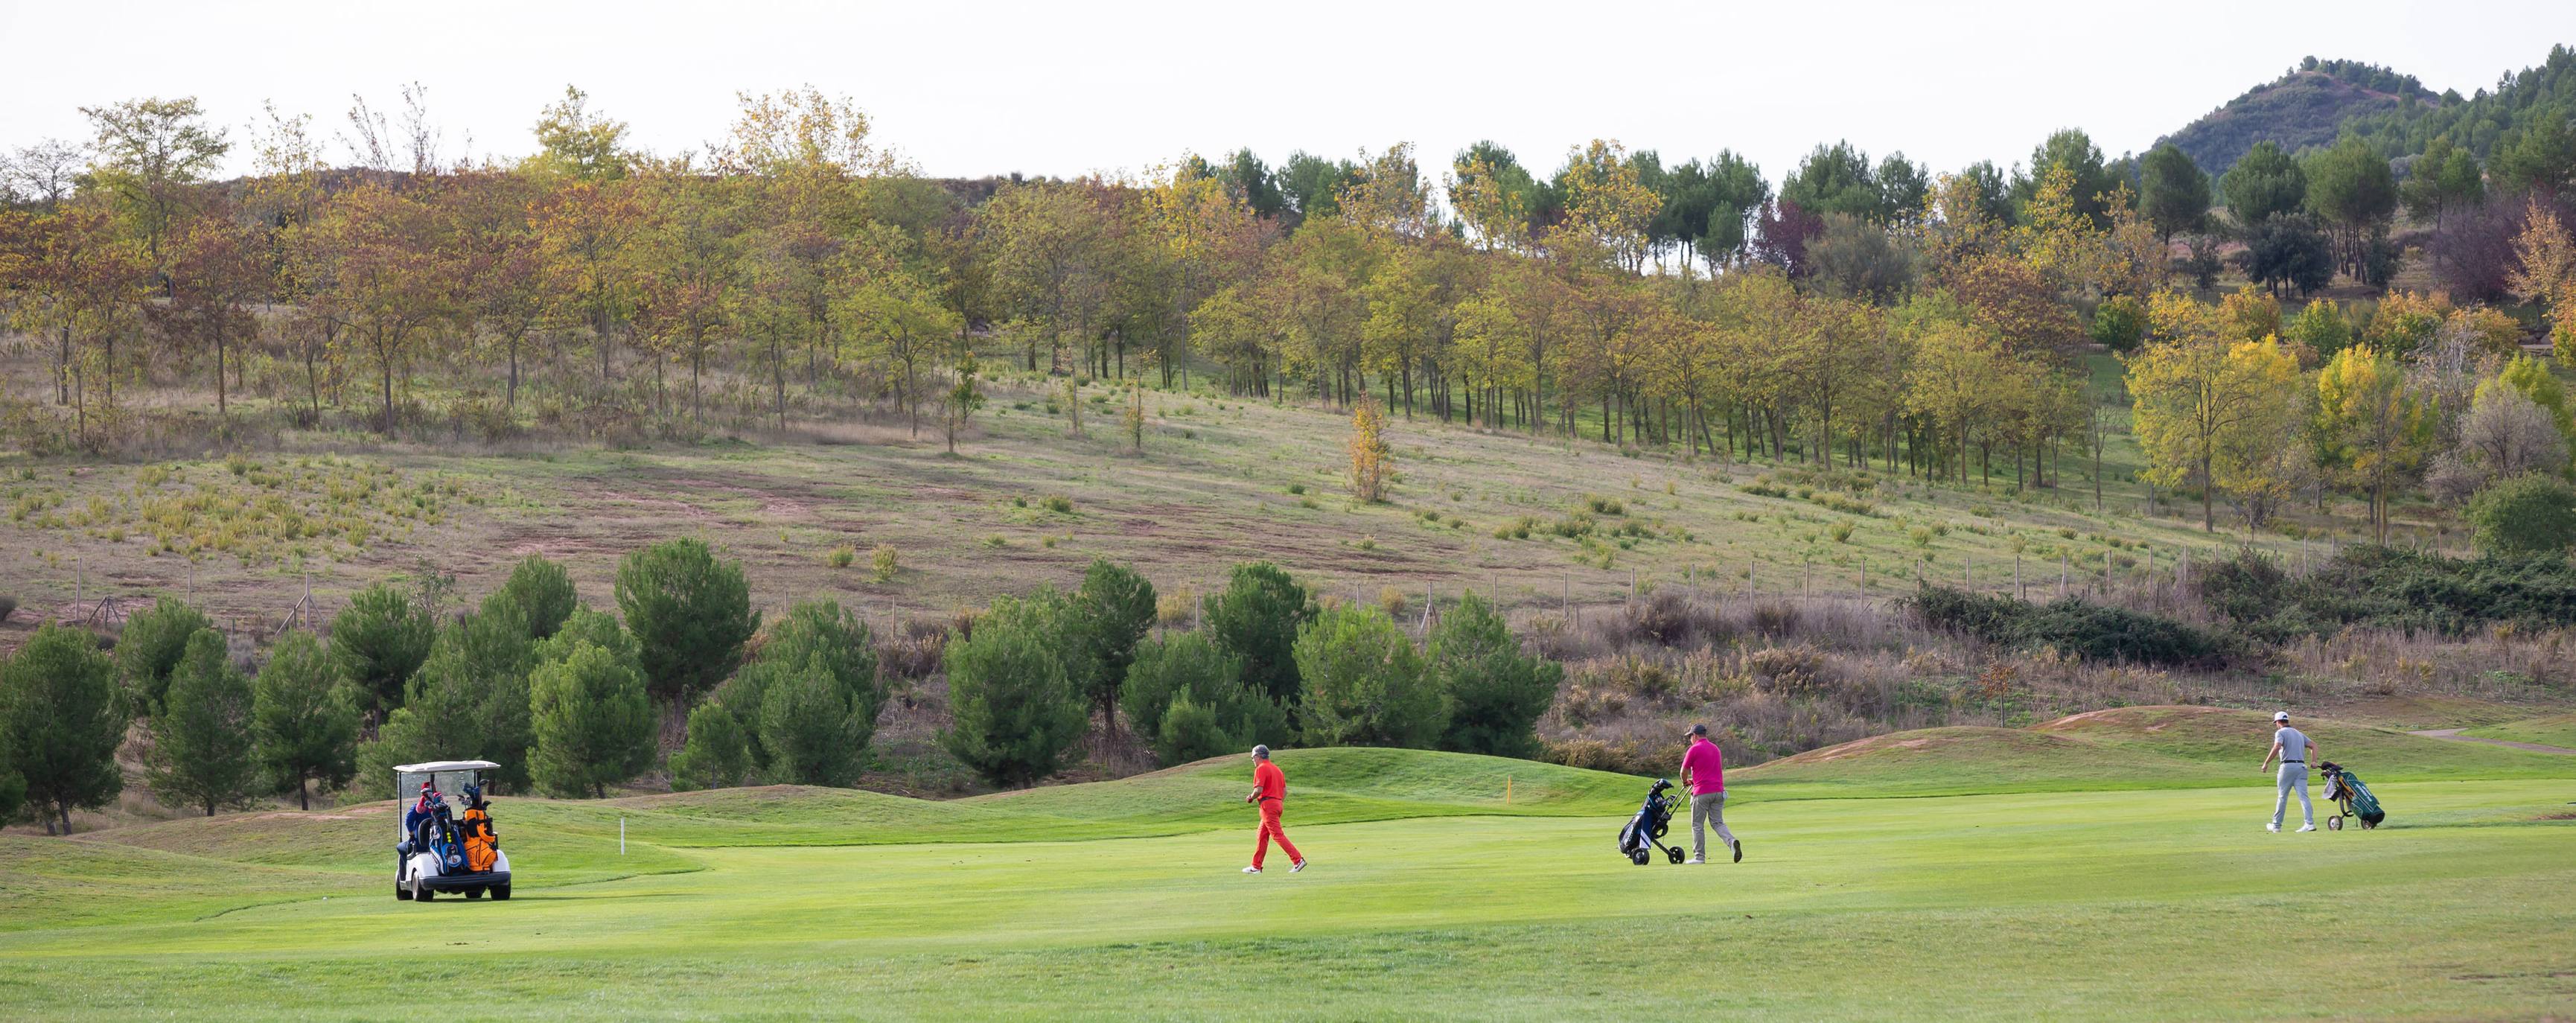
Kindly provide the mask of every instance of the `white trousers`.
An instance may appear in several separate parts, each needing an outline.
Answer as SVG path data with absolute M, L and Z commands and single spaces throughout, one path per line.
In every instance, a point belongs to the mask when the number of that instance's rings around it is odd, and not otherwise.
M 2277 794 L 2275 811 L 2271 819 L 2272 826 L 2276 828 L 2282 825 L 2289 797 L 2295 787 L 2303 812 L 2304 823 L 2314 825 L 2313 806 L 2309 798 L 2308 777 L 2308 766 L 2303 763 L 2285 763 L 2280 766 L 2277 781 Z

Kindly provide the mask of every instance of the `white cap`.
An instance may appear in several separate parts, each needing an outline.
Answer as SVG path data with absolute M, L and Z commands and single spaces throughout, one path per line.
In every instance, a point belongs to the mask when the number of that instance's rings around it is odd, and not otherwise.
M 2286 711 L 2277 711 L 2273 717 L 2274 722 L 2285 722 L 2290 718 Z

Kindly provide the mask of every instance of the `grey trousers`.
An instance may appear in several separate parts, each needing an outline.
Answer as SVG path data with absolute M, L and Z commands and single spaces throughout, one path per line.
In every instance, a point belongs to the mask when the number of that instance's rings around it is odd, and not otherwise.
M 1721 792 L 1695 795 L 1691 796 L 1693 843 L 1693 858 L 1705 859 L 1705 843 L 1708 829 L 1713 826 L 1720 840 L 1731 848 L 1736 840 L 1723 821 L 1723 805 L 1727 797 Z
M 2314 825 L 2313 807 L 2309 796 L 2307 764 L 2301 763 L 2287 763 L 2280 766 L 2277 778 L 2277 794 L 2275 811 L 2271 819 L 2271 825 L 2276 828 L 2282 824 L 2290 794 L 2295 787 L 2303 812 L 2304 823 Z

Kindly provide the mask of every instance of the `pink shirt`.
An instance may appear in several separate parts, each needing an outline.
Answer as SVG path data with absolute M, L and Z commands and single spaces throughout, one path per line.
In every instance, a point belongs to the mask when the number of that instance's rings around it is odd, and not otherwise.
M 1719 748 L 1704 737 L 1695 739 L 1683 758 L 1682 767 L 1684 773 L 1690 780 L 1692 794 L 1699 795 L 1723 792 L 1723 755 Z

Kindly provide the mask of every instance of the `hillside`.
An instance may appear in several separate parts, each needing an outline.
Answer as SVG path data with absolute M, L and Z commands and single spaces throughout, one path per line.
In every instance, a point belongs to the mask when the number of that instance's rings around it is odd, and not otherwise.
M 2399 110 L 2437 98 L 2410 76 L 2402 76 L 2374 66 L 2344 61 L 2319 62 L 2310 57 L 2301 68 L 2246 92 L 2157 142 L 2176 144 L 2212 177 L 2222 174 L 2259 141 L 2273 140 L 2289 151 L 2331 143 L 2346 120 Z

